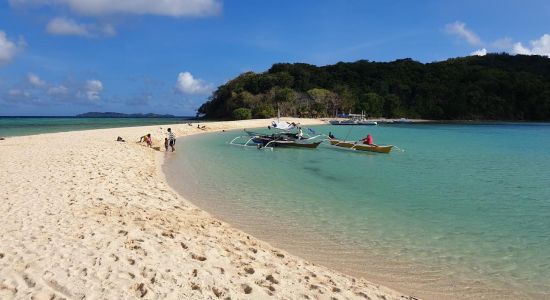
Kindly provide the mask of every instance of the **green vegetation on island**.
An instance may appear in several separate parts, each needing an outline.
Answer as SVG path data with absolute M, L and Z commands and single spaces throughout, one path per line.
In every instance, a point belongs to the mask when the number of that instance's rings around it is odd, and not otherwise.
M 228 119 L 267 118 L 277 116 L 277 109 L 281 110 L 281 115 L 303 117 L 331 117 L 336 113 L 359 112 L 363 111 L 370 117 L 399 117 L 452 120 L 550 120 L 550 57 L 498 54 L 489 54 L 485 56 L 471 56 L 424 64 L 407 58 L 390 62 L 372 62 L 365 60 L 349 63 L 339 63 L 322 67 L 301 63 L 290 64 L 286 63 L 275 64 L 265 73 L 246 72 L 219 87 L 197 112 L 207 118 Z

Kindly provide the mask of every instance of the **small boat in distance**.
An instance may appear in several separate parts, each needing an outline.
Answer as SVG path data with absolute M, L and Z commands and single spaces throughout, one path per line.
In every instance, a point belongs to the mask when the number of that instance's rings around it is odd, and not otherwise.
M 370 145 L 364 144 L 360 142 L 333 140 L 330 140 L 330 144 L 334 146 L 349 149 L 351 150 L 364 151 L 382 153 L 389 153 L 392 149 L 395 146 L 391 145 Z
M 348 119 L 346 120 L 331 120 L 328 122 L 332 125 L 369 125 L 374 126 L 372 125 L 377 125 L 379 124 L 375 121 L 371 121 L 366 119 L 364 114 L 360 114 L 348 114 Z
M 411 123 L 413 122 L 409 119 L 405 118 L 401 118 L 399 119 L 393 120 L 393 123 Z

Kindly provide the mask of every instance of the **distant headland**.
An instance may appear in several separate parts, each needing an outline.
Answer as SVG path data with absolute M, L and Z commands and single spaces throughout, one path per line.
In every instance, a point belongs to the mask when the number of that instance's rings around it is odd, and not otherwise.
M 167 114 L 163 114 L 145 113 L 147 114 L 140 113 L 128 114 L 124 113 L 112 112 L 89 112 L 85 113 L 76 115 L 76 117 L 87 118 L 179 118 L 173 115 Z

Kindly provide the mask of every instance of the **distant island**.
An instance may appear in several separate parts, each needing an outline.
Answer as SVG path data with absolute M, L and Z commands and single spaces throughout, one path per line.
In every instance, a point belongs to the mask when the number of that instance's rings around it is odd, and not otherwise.
M 331 117 L 338 113 L 365 113 L 370 117 L 399 118 L 403 117 L 439 120 L 501 120 L 550 121 L 550 58 L 543 56 L 511 55 L 503 53 L 455 58 L 433 63 L 422 63 L 409 59 L 402 59 L 391 62 L 373 62 L 364 60 L 348 63 L 341 62 L 334 65 L 318 66 L 301 63 L 277 63 L 264 73 L 246 72 L 218 87 L 207 102 L 200 107 L 198 112 L 207 118 L 222 119 L 268 118 L 276 116 L 278 108 L 283 116 L 312 117 Z
M 173 115 L 167 114 L 159 114 L 149 113 L 145 114 L 139 113 L 130 114 L 113 112 L 89 112 L 85 113 L 76 115 L 76 117 L 89 118 L 176 118 L 178 117 Z

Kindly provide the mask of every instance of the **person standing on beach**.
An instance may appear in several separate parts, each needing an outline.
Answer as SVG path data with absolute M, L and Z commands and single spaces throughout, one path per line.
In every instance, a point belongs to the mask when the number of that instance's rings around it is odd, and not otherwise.
M 167 139 L 168 139 L 168 143 L 172 150 L 173 153 L 175 150 L 175 144 L 176 140 L 175 135 L 171 130 L 171 128 L 168 128 Z

